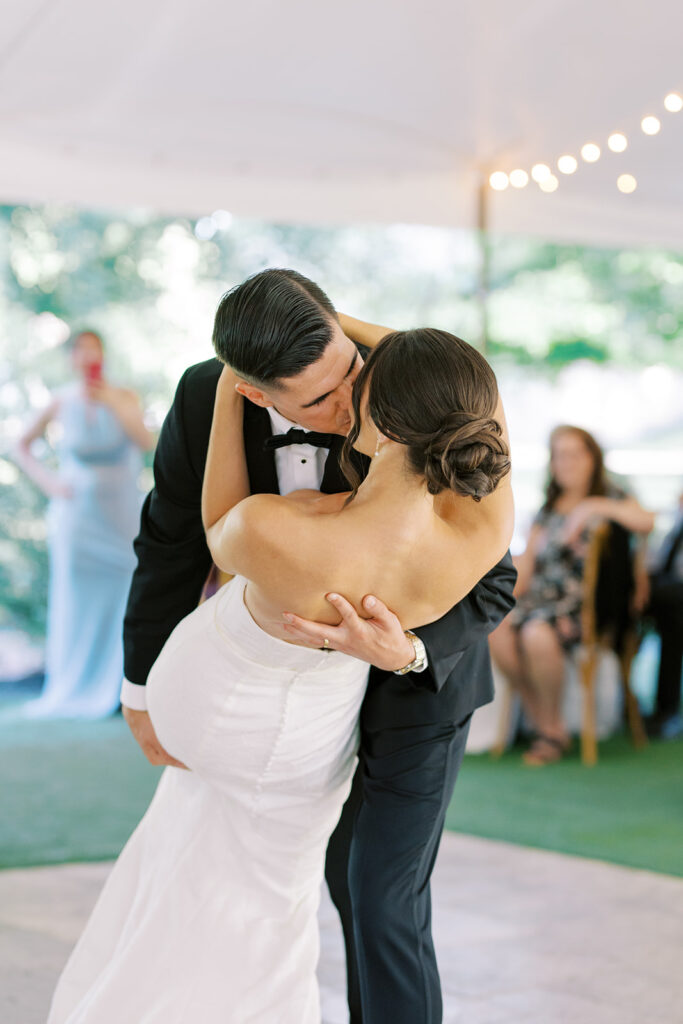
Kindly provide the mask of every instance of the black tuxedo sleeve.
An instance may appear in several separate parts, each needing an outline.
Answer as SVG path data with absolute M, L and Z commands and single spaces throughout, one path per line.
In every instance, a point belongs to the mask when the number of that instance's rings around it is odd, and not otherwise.
M 173 403 L 162 427 L 154 459 L 154 487 L 144 502 L 139 533 L 134 545 L 138 561 L 132 580 L 124 623 L 124 671 L 127 679 L 134 684 L 145 684 L 150 670 L 166 640 L 179 621 L 197 606 L 211 563 L 201 519 L 201 490 L 217 380 L 221 368 L 215 360 L 189 368 L 180 380 Z
M 430 668 L 423 673 L 411 676 L 415 685 L 439 691 L 453 671 L 465 650 L 494 630 L 515 604 L 513 590 L 517 576 L 509 551 L 500 562 L 484 576 L 468 595 L 439 620 L 415 630 L 426 646 Z

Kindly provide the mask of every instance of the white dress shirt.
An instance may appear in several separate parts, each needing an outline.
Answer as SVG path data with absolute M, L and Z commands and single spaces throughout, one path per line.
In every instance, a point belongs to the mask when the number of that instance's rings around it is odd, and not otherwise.
M 280 494 L 285 495 L 300 489 L 320 489 L 325 465 L 329 449 L 316 447 L 311 445 L 298 444 L 276 449 L 274 454 Z M 297 425 L 288 420 L 271 407 L 267 410 L 270 417 L 273 435 L 284 434 Z
M 274 450 L 274 455 L 280 493 L 284 495 L 298 489 L 312 489 L 319 490 L 329 449 L 308 445 L 298 444 Z M 123 679 L 120 698 L 121 703 L 134 710 L 146 711 L 146 687 Z M 299 426 L 288 420 L 271 407 L 267 410 L 270 418 L 273 435 L 288 433 L 288 429 Z

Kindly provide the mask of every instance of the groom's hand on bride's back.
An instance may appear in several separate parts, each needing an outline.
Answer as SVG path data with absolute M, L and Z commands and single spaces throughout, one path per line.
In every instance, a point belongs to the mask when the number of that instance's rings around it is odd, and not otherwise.
M 159 766 L 170 766 L 182 768 L 187 767 L 167 753 L 158 740 L 149 715 L 146 711 L 135 710 L 123 705 L 122 710 L 123 716 L 142 751 L 151 764 Z
M 339 626 L 332 626 L 304 619 L 291 613 L 284 613 L 285 629 L 294 640 L 315 648 L 322 648 L 326 639 L 330 648 L 355 657 L 387 672 L 399 670 L 415 660 L 415 648 L 406 636 L 398 617 L 377 598 L 369 595 L 363 599 L 363 607 L 368 618 L 360 617 L 351 603 L 340 595 L 330 593 L 325 597 L 342 617 Z

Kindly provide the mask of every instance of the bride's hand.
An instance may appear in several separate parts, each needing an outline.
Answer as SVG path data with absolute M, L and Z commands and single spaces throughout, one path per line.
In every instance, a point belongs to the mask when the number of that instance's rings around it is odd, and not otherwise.
M 385 671 L 396 671 L 411 663 L 415 656 L 414 648 L 410 640 L 406 637 L 398 617 L 377 598 L 369 595 L 363 599 L 363 608 L 371 617 L 362 619 L 351 604 L 342 596 L 330 593 L 326 597 L 341 616 L 342 622 L 337 626 L 307 620 L 288 612 L 283 613 L 287 633 L 300 642 L 315 648 L 323 648 L 324 639 L 328 641 L 330 648 L 355 657 Z

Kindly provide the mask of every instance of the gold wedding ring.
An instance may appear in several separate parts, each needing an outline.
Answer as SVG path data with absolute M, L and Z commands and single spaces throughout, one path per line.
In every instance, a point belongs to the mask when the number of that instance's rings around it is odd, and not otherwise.
M 327 650 L 330 646 L 328 638 L 324 638 L 323 643 L 323 649 Z

